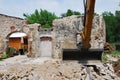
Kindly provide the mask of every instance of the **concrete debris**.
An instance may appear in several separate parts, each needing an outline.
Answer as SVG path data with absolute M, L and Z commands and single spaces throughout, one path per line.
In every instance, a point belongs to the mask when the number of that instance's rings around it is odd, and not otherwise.
M 111 55 L 108 55 L 107 53 L 106 58 L 107 56 L 107 61 L 110 62 L 114 62 L 118 61 L 118 59 Z
M 107 42 L 106 42 L 104 46 L 104 52 L 111 52 L 115 50 L 115 49 L 112 45 Z
M 2 65 L 0 67 L 0 80 L 120 80 L 120 78 L 115 75 L 114 72 L 114 71 L 111 64 L 92 65 L 88 66 L 84 66 L 76 61 L 77 62 L 65 62 L 61 64 L 61 61 L 57 60 L 53 60 L 48 58 L 49 59 L 44 59 L 44 60 L 41 58 L 42 59 L 37 59 L 37 63 L 36 60 L 36 59 L 30 61 L 24 62 L 26 63 L 22 62 L 19 65 L 15 64 L 11 66 L 10 67 L 10 62 L 9 65 L 7 63 L 6 66 Z M 38 64 L 39 61 L 43 61 L 43 62 L 42 62 Z M 4 68 L 4 69 L 2 68 L 3 66 Z M 21 57 L 21 59 L 20 62 L 22 59 Z
M 116 74 L 116 75 L 120 77 L 120 58 L 119 60 L 113 63 L 113 67 Z

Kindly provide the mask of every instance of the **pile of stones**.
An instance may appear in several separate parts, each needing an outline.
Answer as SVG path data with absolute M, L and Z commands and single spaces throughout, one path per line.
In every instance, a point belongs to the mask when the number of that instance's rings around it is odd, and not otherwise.
M 62 63 L 62 65 L 60 61 L 45 61 L 44 64 L 24 64 L 20 66 L 18 65 L 12 66 L 14 67 L 9 67 L 5 70 L 0 70 L 0 80 L 120 80 L 119 77 L 116 76 L 113 69 L 112 65 L 110 64 L 93 65 L 85 66 L 82 65 L 77 62 L 70 62 Z

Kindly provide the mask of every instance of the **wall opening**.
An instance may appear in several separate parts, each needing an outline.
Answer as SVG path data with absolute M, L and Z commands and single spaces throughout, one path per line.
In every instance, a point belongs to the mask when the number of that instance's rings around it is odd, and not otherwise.
M 14 33 L 10 33 L 7 37 L 7 39 L 6 46 L 7 44 L 6 49 L 6 53 L 8 54 L 12 54 L 9 56 L 20 55 L 18 54 L 24 55 L 27 51 L 28 53 L 28 37 L 26 33 L 22 32 L 12 32 Z
M 41 55 L 39 56 L 44 57 L 51 57 L 52 55 L 52 38 L 50 37 L 40 37 L 40 50 L 39 48 L 40 52 Z

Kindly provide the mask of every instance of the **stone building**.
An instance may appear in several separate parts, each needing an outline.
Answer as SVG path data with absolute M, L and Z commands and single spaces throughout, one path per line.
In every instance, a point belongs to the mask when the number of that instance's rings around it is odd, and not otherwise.
M 9 35 L 17 31 L 21 31 L 22 29 L 23 24 L 24 26 L 24 20 L 20 18 L 10 16 L 2 14 L 0 14 L 0 53 L 4 53 L 5 51 L 6 46 L 7 48 L 7 43 Z
M 27 24 L 25 23 L 26 21 L 20 18 L 8 16 L 6 15 L 0 14 L 0 53 L 5 53 L 5 51 L 8 46 L 7 42 L 9 41 L 9 36 L 13 33 L 17 32 L 21 32 L 26 33 L 26 34 L 28 37 L 28 52 L 29 56 L 36 57 L 49 57 L 58 58 L 62 58 L 63 50 L 66 49 L 76 49 L 77 47 L 77 43 L 81 42 L 81 37 L 76 34 L 80 33 L 83 29 L 83 16 L 75 16 L 75 15 L 68 17 L 63 18 L 54 20 L 53 23 L 53 28 L 47 29 L 40 28 L 40 24 Z M 104 44 L 106 40 L 105 37 L 106 37 L 105 28 L 105 23 L 102 16 L 98 16 L 94 18 L 93 22 L 92 31 L 91 40 L 90 45 L 91 43 L 91 48 L 98 48 L 102 49 L 104 48 Z
M 6 50 L 9 45 L 8 46 L 9 39 L 11 34 L 18 32 L 22 32 L 25 33 L 28 37 L 28 53 L 31 54 L 31 55 L 36 53 L 35 51 L 39 50 L 34 46 L 33 48 L 33 45 L 37 45 L 38 39 L 37 40 L 38 36 L 39 32 L 38 34 L 38 26 L 39 28 L 40 24 L 28 24 L 25 22 L 27 21 L 21 18 L 10 16 L 2 14 L 0 14 L 0 53 L 6 53 Z

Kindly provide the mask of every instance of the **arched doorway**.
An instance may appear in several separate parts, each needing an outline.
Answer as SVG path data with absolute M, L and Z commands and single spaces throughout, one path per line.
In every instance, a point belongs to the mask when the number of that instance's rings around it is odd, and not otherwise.
M 26 33 L 22 32 L 12 32 L 14 33 L 10 33 L 7 37 L 7 43 L 6 52 L 12 54 L 12 56 L 20 54 L 23 54 L 21 55 L 25 54 L 26 51 L 27 53 L 28 47 L 28 37 Z

